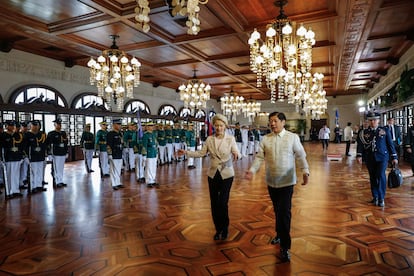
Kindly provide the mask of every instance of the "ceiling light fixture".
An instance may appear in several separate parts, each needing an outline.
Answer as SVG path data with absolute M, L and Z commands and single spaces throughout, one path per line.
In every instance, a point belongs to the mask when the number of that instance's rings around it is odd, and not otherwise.
M 179 86 L 180 100 L 184 102 L 184 108 L 190 108 L 192 111 L 197 110 L 202 108 L 206 108 L 206 104 L 210 97 L 211 86 L 208 84 L 206 84 L 201 80 L 197 78 L 196 73 L 197 70 L 193 69 L 193 78 L 188 80 L 187 84 L 183 84 Z
M 234 122 L 237 118 L 236 117 L 242 113 L 243 105 L 245 104 L 244 97 L 240 96 L 239 96 L 235 93 L 234 92 L 232 87 L 230 93 L 225 93 L 225 95 L 224 96 L 220 98 L 222 112 L 229 120 Z
M 311 90 L 312 82 L 312 47 L 315 43 L 315 34 L 310 28 L 306 29 L 302 24 L 296 30 L 296 23 L 290 21 L 284 13 L 283 7 L 287 4 L 288 0 L 280 0 L 273 3 L 280 8 L 280 13 L 276 18 L 274 23 L 267 25 L 266 38 L 263 42 L 260 37 L 260 33 L 255 29 L 248 42 L 250 46 L 250 68 L 257 76 L 257 87 L 262 87 L 263 79 L 271 92 L 270 99 L 272 103 L 287 100 L 287 102 L 302 107 L 304 96 L 314 97 Z
M 124 103 L 125 99 L 133 97 L 133 87 L 137 87 L 140 82 L 140 68 L 141 64 L 135 57 L 129 60 L 125 52 L 119 50 L 115 40 L 120 37 L 117 35 L 110 35 L 112 42 L 111 48 L 103 51 L 101 57 L 100 55 L 96 61 L 92 56 L 87 65 L 90 69 L 90 85 L 96 85 L 98 89 L 98 96 L 104 99 L 109 105 L 112 111 L 122 111 L 124 107 Z

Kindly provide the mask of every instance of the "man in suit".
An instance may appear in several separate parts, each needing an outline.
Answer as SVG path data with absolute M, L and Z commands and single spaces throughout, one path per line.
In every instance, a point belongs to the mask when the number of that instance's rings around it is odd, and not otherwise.
M 394 118 L 391 117 L 387 119 L 387 124 L 386 128 L 390 131 L 391 137 L 394 144 L 395 149 L 397 154 L 397 158 L 399 158 L 400 154 L 400 146 L 402 141 L 400 127 L 395 125 L 395 121 Z
M 385 172 L 387 167 L 388 160 L 391 159 L 393 165 L 398 164 L 398 160 L 390 132 L 388 128 L 379 126 L 380 114 L 375 112 L 370 112 L 366 115 L 369 122 L 369 128 L 360 131 L 357 140 L 357 159 L 358 163 L 362 163 L 362 157 L 365 156 L 366 164 L 369 173 L 371 190 L 373 199 L 369 202 L 377 206 L 383 207 L 385 206 L 386 178 Z

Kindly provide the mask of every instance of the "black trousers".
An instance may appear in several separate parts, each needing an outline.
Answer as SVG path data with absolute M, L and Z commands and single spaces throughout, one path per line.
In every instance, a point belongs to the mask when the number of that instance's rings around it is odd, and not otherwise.
M 348 155 L 350 150 L 351 141 L 349 140 L 350 141 L 346 141 L 346 155 Z
M 275 228 L 277 235 L 280 239 L 280 247 L 284 249 L 290 249 L 291 245 L 290 229 L 291 225 L 291 214 L 292 198 L 294 189 L 294 185 L 280 188 L 275 188 L 268 186 L 268 190 L 270 197 L 272 201 L 276 219 L 275 224 Z
M 223 180 L 218 170 L 213 178 L 209 177 L 208 178 L 209 189 L 211 205 L 211 210 L 212 216 L 216 231 L 220 233 L 224 231 L 228 231 L 229 222 L 228 205 L 229 198 L 230 192 L 234 176 Z

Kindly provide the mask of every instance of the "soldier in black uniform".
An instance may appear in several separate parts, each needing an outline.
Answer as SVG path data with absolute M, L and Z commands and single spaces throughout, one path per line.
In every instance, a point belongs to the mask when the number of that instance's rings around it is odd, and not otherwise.
M 108 156 L 110 167 L 110 177 L 112 184 L 113 190 L 117 190 L 124 187 L 121 182 L 121 172 L 123 161 L 122 156 L 123 158 L 123 138 L 121 130 L 122 119 L 114 119 L 112 123 L 112 130 L 108 132 L 107 137 L 107 148 Z
M 241 154 L 242 151 L 242 141 L 243 143 L 242 136 L 239 122 L 238 121 L 235 125 L 234 135 L 238 149 Z
M 5 182 L 8 186 L 6 189 L 7 193 L 6 198 L 20 197 L 22 195 L 19 188 L 20 176 L 20 168 L 22 161 L 24 157 L 23 151 L 25 146 L 23 136 L 16 128 L 16 122 L 13 120 L 7 120 L 6 123 L 7 128 L 1 136 L 0 142 L 2 155 L 1 157 L 4 162 L 6 173 L 7 180 Z
M 80 144 L 81 148 L 83 149 L 85 166 L 87 173 L 91 173 L 95 171 L 92 170 L 92 163 L 94 151 L 94 140 L 95 142 L 94 136 L 92 132 L 90 132 L 91 127 L 90 123 L 86 124 L 83 132 L 81 137 Z
M 387 128 L 378 126 L 380 117 L 380 114 L 372 112 L 367 113 L 367 120 L 369 120 L 369 128 L 360 131 L 357 140 L 357 161 L 362 164 L 362 156 L 365 156 L 366 164 L 369 173 L 371 190 L 373 199 L 369 202 L 381 207 L 385 207 L 385 201 L 384 203 L 386 188 L 386 175 L 385 173 L 389 159 L 391 159 L 393 164 L 398 164 L 397 154 L 394 147 L 390 132 Z
M 55 126 L 55 130 L 49 132 L 47 136 L 47 141 L 48 151 L 51 156 L 52 160 L 53 171 L 54 183 L 56 187 L 64 187 L 68 185 L 63 182 L 64 165 L 68 151 L 68 137 L 65 131 L 61 131 L 61 127 L 62 119 L 58 118 L 53 121 Z
M 30 186 L 32 194 L 33 193 L 44 191 L 48 190 L 43 187 L 44 173 L 44 166 L 46 154 L 47 147 L 46 142 L 46 136 L 45 132 L 40 130 L 41 126 L 41 122 L 38 120 L 34 120 L 30 122 L 30 131 L 26 132 L 24 136 L 24 140 L 26 141 L 26 145 L 25 152 L 29 160 Z

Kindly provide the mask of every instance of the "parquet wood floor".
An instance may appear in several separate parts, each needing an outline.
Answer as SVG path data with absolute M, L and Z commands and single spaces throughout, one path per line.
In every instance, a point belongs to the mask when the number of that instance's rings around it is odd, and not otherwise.
M 0 199 L 0 275 L 359 275 L 414 275 L 414 178 L 407 164 L 400 164 L 405 177 L 403 186 L 397 189 L 388 190 L 385 208 L 376 207 L 366 203 L 371 199 L 367 171 L 356 163 L 355 156 L 346 158 L 341 161 L 328 161 L 319 144 L 305 142 L 311 170 L 309 186 L 296 185 L 293 202 L 291 263 L 281 263 L 278 257 L 279 247 L 268 244 L 274 233 L 274 216 L 270 200 L 268 196 L 262 170 L 250 182 L 241 178 L 253 157 L 244 158 L 236 163 L 236 175 L 230 198 L 230 219 L 229 238 L 225 241 L 213 242 L 214 228 L 211 220 L 206 172 L 208 157 L 198 161 L 196 170 L 187 170 L 185 162 L 158 168 L 159 189 L 150 189 L 136 182 L 134 176 L 129 173 L 122 175 L 126 189 L 112 191 L 108 179 L 100 180 L 97 158 L 93 162 L 94 173 L 86 175 L 82 161 L 66 163 L 64 177 L 69 187 L 54 190 L 50 184 L 46 192 L 8 200 Z M 329 152 L 345 152 L 345 145 L 330 144 Z M 46 181 L 51 182 L 48 167 Z M 355 144 L 351 153 L 355 155 Z

